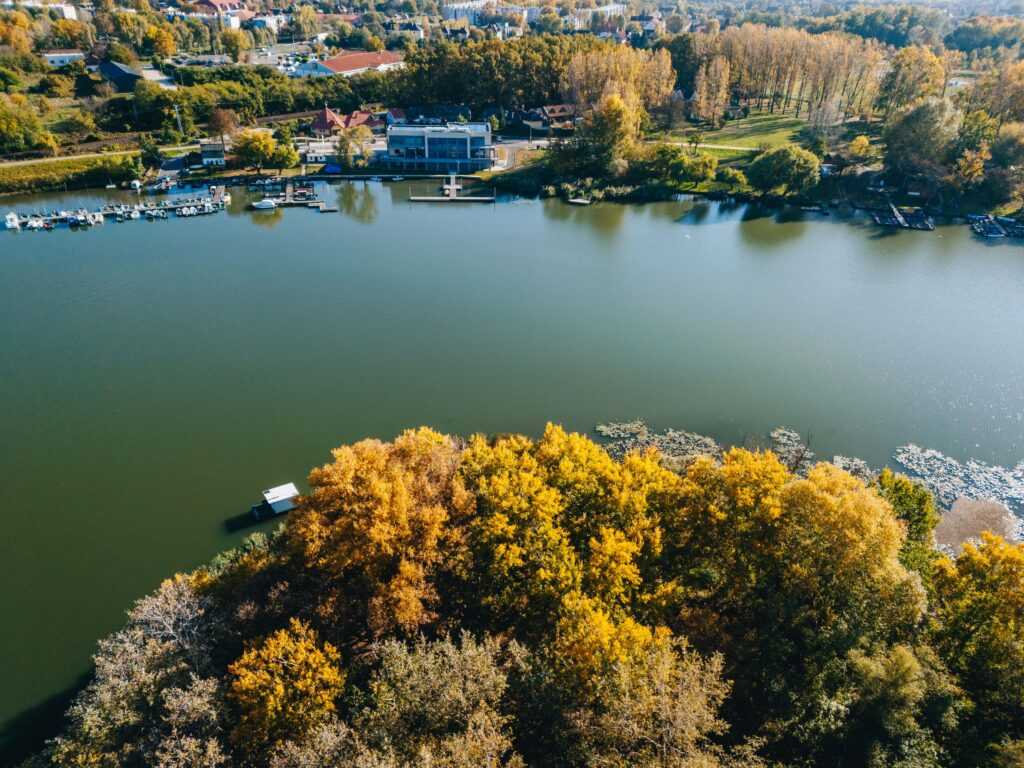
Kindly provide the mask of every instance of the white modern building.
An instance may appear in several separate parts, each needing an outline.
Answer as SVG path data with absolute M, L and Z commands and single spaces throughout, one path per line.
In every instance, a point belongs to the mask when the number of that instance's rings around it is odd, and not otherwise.
M 76 61 L 84 61 L 86 55 L 81 50 L 55 50 L 45 51 L 41 53 L 48 66 L 52 68 L 59 68 Z
M 541 6 L 526 6 L 496 3 L 492 0 L 464 0 L 466 1 L 452 3 L 442 6 L 442 15 L 445 20 L 457 20 L 466 19 L 471 25 L 477 25 L 480 17 L 485 14 L 506 17 L 516 15 L 520 16 L 528 23 L 536 21 L 541 16 Z
M 489 123 L 448 123 L 443 125 L 418 125 L 398 124 L 387 127 L 387 149 L 381 161 L 390 169 L 397 170 L 455 173 L 473 172 L 491 167 L 494 162 L 494 150 Z

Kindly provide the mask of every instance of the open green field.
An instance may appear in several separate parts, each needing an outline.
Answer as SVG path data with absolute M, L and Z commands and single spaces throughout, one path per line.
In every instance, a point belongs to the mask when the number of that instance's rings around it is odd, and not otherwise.
M 704 143 L 741 147 L 757 148 L 763 146 L 773 147 L 795 142 L 801 129 L 806 125 L 805 121 L 788 114 L 753 113 L 748 117 L 726 122 L 720 130 L 702 130 Z M 670 132 L 673 138 L 685 139 L 692 133 L 701 129 L 695 127 Z

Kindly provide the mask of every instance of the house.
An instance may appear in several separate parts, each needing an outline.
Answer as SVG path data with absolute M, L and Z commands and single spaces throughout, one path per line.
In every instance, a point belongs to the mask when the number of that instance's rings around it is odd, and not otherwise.
M 0 8 L 9 9 L 34 9 L 46 14 L 58 14 L 60 18 L 67 20 L 79 20 L 78 7 L 69 3 L 49 3 L 44 0 L 5 0 L 0 3 Z
M 112 85 L 118 92 L 130 92 L 134 90 L 136 83 L 142 79 L 142 75 L 127 65 L 119 62 L 107 60 L 100 63 L 98 69 L 100 75 Z
M 340 75 L 351 76 L 371 71 L 386 71 L 404 66 L 402 55 L 389 51 L 370 52 L 360 51 L 347 51 L 322 61 L 312 60 L 299 65 L 294 71 L 294 75 L 299 77 Z
M 266 29 L 272 32 L 276 35 L 290 23 L 290 16 L 283 14 L 255 16 L 249 20 L 247 26 L 252 29 Z
M 654 13 L 643 13 L 636 15 L 630 17 L 630 22 L 638 25 L 645 35 L 652 35 L 659 34 L 664 31 L 665 26 L 660 14 L 656 12 Z
M 558 104 L 556 105 L 549 105 L 542 107 L 540 111 L 543 117 L 547 127 L 565 129 L 573 129 L 576 115 L 576 108 L 574 104 Z
M 333 141 L 310 141 L 305 147 L 303 152 L 304 162 L 311 164 L 317 163 L 332 164 L 336 164 L 340 162 L 337 143 Z
M 380 162 L 389 169 L 463 173 L 486 169 L 493 165 L 494 157 L 490 125 L 486 123 L 449 123 L 442 125 L 394 125 L 387 128 L 387 148 Z
M 383 113 L 376 114 L 372 112 L 364 110 L 358 110 L 342 117 L 344 129 L 352 129 L 358 127 L 363 126 L 369 129 L 374 133 L 382 134 L 385 130 L 387 123 L 383 116 Z
M 325 105 L 317 114 L 312 123 L 311 129 L 314 134 L 320 136 L 329 136 L 333 133 L 340 130 L 345 127 L 344 119 L 339 115 Z
M 54 68 L 60 68 L 76 61 L 85 61 L 85 53 L 76 49 L 62 49 L 56 50 L 43 51 L 41 55 L 44 59 L 49 67 Z
M 226 166 L 226 155 L 230 145 L 227 141 L 222 141 L 220 138 L 200 139 L 200 151 L 203 167 L 222 167 Z

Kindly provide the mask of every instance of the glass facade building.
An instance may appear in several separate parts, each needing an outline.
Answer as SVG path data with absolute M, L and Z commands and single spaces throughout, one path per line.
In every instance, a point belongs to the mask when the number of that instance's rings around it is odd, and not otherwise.
M 387 129 L 387 151 L 384 162 L 390 169 L 417 170 L 429 172 L 467 172 L 485 169 L 492 165 L 494 153 L 491 138 L 490 125 L 485 123 L 451 123 L 443 125 L 393 125 Z

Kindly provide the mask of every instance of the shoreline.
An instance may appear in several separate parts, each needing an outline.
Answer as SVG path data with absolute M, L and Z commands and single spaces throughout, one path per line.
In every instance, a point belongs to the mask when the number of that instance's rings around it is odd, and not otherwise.
M 929 490 L 944 518 L 957 511 L 961 528 L 969 528 L 971 519 L 999 522 L 991 506 L 981 506 L 996 504 L 1010 517 L 1001 521 L 1011 540 L 1024 541 L 1024 459 L 1014 467 L 995 466 L 971 458 L 962 462 L 935 450 L 909 443 L 895 448 L 886 466 L 919 482 Z M 611 422 L 599 424 L 594 429 L 606 449 L 614 458 L 620 459 L 629 451 L 653 447 L 665 456 L 673 470 L 683 468 L 698 456 L 706 454 L 718 459 L 728 447 L 707 436 L 672 428 L 658 432 L 650 429 L 641 419 L 629 422 Z M 798 432 L 787 427 L 776 427 L 758 445 L 746 446 L 773 450 L 791 471 L 799 475 L 805 474 L 818 460 Z M 873 468 L 861 458 L 836 455 L 831 458 L 822 458 L 866 482 L 873 482 L 883 467 Z

